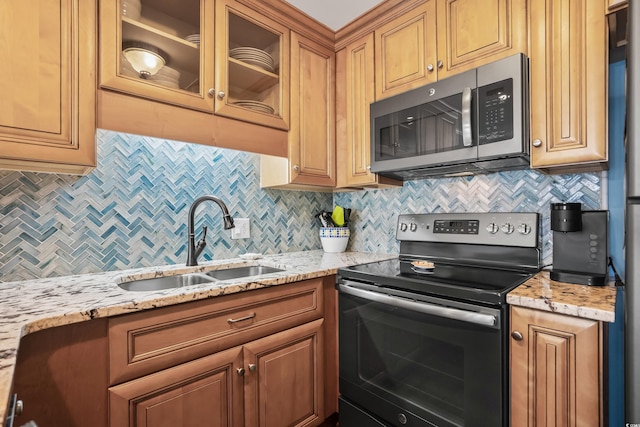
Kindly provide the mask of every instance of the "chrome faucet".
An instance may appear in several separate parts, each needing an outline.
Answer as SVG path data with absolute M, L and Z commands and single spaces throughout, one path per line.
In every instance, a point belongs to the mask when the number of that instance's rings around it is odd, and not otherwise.
M 223 201 L 216 197 L 212 196 L 202 196 L 195 200 L 191 206 L 189 211 L 188 222 L 188 250 L 186 266 L 198 266 L 197 259 L 206 246 L 206 239 L 207 227 L 203 225 L 201 238 L 197 244 L 195 242 L 194 219 L 196 209 L 198 205 L 205 201 L 212 201 L 218 204 L 221 209 L 223 214 L 224 226 L 224 230 L 234 228 L 234 222 L 228 211 L 227 207 Z

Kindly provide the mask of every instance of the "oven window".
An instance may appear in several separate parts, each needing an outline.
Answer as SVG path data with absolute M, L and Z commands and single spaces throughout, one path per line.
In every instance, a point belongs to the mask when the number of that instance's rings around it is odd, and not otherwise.
M 502 426 L 503 366 L 500 334 L 498 330 L 458 321 L 415 312 L 368 301 L 352 296 L 340 295 L 340 367 L 341 393 L 375 413 L 388 401 L 438 425 L 467 426 Z M 394 414 L 376 413 L 381 418 L 396 419 Z
M 386 160 L 446 152 L 464 148 L 462 136 L 462 95 L 459 94 L 376 118 L 376 131 L 378 135 L 375 156 L 376 160 Z

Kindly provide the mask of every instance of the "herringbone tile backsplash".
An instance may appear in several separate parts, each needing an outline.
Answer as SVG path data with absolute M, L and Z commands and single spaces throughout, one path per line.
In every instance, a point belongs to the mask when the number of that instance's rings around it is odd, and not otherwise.
M 201 259 L 224 259 L 246 252 L 278 253 L 321 248 L 314 214 L 337 204 L 354 209 L 350 249 L 371 252 L 396 252 L 398 248 L 393 234 L 398 213 L 419 212 L 536 211 L 543 214 L 543 255 L 550 257 L 549 203 L 557 201 L 581 201 L 586 209 L 599 209 L 601 180 L 599 174 L 546 176 L 533 171 L 509 172 L 471 177 L 427 180 L 408 182 L 401 188 L 340 193 L 321 193 L 259 189 L 259 155 L 99 130 L 98 135 L 98 168 L 85 177 L 23 172 L 0 172 L 0 281 L 8 281 L 180 263 L 186 260 L 187 216 L 191 202 L 201 195 L 212 194 L 224 199 L 233 217 L 251 218 L 251 239 L 231 240 L 229 231 L 223 231 L 219 208 L 214 203 L 205 203 L 198 208 L 196 226 L 209 225 L 208 245 Z

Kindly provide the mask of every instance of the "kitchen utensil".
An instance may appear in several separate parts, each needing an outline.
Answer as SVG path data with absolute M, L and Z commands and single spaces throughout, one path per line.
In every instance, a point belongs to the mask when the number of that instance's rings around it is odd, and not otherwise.
M 344 215 L 344 211 L 342 207 L 337 205 L 334 209 L 331 217 L 335 225 L 339 227 L 343 227 L 345 223 Z

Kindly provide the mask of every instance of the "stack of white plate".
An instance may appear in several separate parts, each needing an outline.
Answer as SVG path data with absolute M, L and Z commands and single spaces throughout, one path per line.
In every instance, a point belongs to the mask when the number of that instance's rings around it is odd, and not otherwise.
M 185 41 L 186 40 L 197 45 L 198 47 L 200 44 L 200 34 L 193 34 L 185 37 Z
M 231 103 L 235 105 L 251 109 L 257 111 L 269 114 L 274 114 L 274 108 L 269 105 L 258 101 L 250 100 L 239 100 Z
M 148 80 L 159 84 L 168 87 L 175 88 L 179 88 L 180 72 L 174 69 L 167 66 L 163 66 L 157 73 L 148 77 Z
M 141 13 L 141 4 L 140 0 L 122 0 L 122 16 L 135 20 L 139 20 Z
M 229 51 L 229 55 L 230 57 L 261 68 L 270 72 L 275 72 L 275 64 L 272 56 L 268 53 L 260 49 L 249 47 L 237 47 Z

